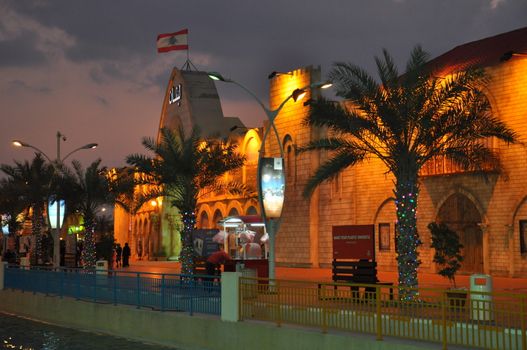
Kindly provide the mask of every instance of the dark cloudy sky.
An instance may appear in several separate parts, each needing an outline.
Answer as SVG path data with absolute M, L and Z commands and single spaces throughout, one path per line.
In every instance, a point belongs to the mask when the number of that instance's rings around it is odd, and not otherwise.
M 240 82 L 256 92 L 262 100 L 267 101 L 268 75 L 271 71 L 287 71 L 306 65 L 321 65 L 324 75 L 335 61 L 351 61 L 372 70 L 373 56 L 381 53 L 382 48 L 387 48 L 402 67 L 412 47 L 419 43 L 434 57 L 460 44 L 527 26 L 527 0 L 284 0 L 278 1 L 238 0 L 186 0 L 126 0 L 0 0 L 0 163 L 12 164 L 13 160 L 30 159 L 34 154 L 28 149 L 14 149 L 9 142 L 14 139 L 21 139 L 41 149 L 51 157 L 55 157 L 56 147 L 55 133 L 59 130 L 68 137 L 62 145 L 62 155 L 86 143 L 99 142 L 98 150 L 77 152 L 75 157 L 86 164 L 99 156 L 107 166 L 123 166 L 126 154 L 143 151 L 141 137 L 155 135 L 158 127 L 162 100 L 171 68 L 183 66 L 186 56 L 185 52 L 156 53 L 155 44 L 157 34 L 189 28 L 191 61 L 201 70 L 218 71 Z M 220 85 L 219 91 L 225 116 L 239 116 L 249 126 L 259 126 L 264 116 L 258 106 L 234 86 Z

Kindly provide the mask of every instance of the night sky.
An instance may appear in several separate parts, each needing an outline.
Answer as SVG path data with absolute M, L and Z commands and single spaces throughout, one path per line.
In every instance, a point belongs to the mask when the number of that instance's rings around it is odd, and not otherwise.
M 273 71 L 287 71 L 308 65 L 322 65 L 323 76 L 329 71 L 333 62 L 344 61 L 358 64 L 373 72 L 373 57 L 388 48 L 401 68 L 415 44 L 420 44 L 434 57 L 464 43 L 527 26 L 527 0 L 326 0 L 322 1 L 300 0 L 266 1 L 248 0 L 174 1 L 68 0 L 0 0 L 0 163 L 12 164 L 14 160 L 32 159 L 32 150 L 11 147 L 11 140 L 19 139 L 38 147 L 54 159 L 56 151 L 56 133 L 59 129 L 68 138 L 61 146 L 63 156 L 73 149 L 91 142 L 100 143 L 96 151 L 81 151 L 73 156 L 86 164 L 100 157 L 106 166 L 124 166 L 126 154 L 144 152 L 140 141 L 143 136 L 156 136 L 163 96 L 172 66 L 182 67 L 186 58 L 186 51 L 176 51 L 160 54 L 156 52 L 156 34 L 174 32 L 188 27 L 191 62 L 200 70 L 217 71 L 238 81 L 257 93 L 264 102 L 268 99 L 268 74 Z M 260 126 L 265 114 L 239 87 L 218 84 L 224 115 L 240 117 L 248 126 Z

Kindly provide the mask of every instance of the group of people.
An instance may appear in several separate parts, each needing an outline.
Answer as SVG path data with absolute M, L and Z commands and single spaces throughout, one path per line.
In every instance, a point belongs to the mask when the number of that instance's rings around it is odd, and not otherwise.
M 129 265 L 129 260 L 131 253 L 130 247 L 129 247 L 128 243 L 125 243 L 124 247 L 121 247 L 120 243 L 117 243 L 114 248 L 113 251 L 113 261 L 115 265 L 116 268 L 121 267 L 128 267 Z

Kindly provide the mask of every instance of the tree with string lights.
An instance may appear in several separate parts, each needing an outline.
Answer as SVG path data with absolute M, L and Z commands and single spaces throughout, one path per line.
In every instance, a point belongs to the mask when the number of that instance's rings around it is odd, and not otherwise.
M 516 134 L 503 123 L 491 114 L 489 102 L 482 90 L 489 79 L 482 69 L 471 67 L 444 77 L 435 76 L 427 64 L 428 54 L 418 45 L 412 52 L 404 73 L 400 74 L 389 53 L 384 49 L 383 57 L 375 59 L 380 82 L 359 66 L 346 63 L 336 63 L 330 74 L 338 95 L 346 100 L 347 104 L 338 104 L 322 98 L 311 103 L 311 111 L 305 122 L 312 127 L 325 127 L 328 131 L 325 137 L 311 142 L 300 148 L 300 152 L 319 150 L 329 151 L 330 156 L 315 172 L 306 185 L 304 193 L 308 197 L 318 185 L 327 180 L 334 178 L 338 173 L 371 157 L 379 158 L 393 175 L 397 222 L 398 280 L 400 286 L 405 287 L 401 291 L 401 300 L 414 300 L 417 295 L 417 269 L 420 263 L 418 256 L 419 237 L 416 226 L 416 215 L 419 191 L 419 173 L 424 164 L 435 157 L 445 157 L 467 171 L 500 170 L 501 166 L 497 155 L 481 141 L 491 137 L 510 143 L 518 142 Z
M 98 159 L 90 164 L 86 169 L 77 161 L 73 161 L 73 172 L 63 166 L 62 192 L 61 197 L 65 199 L 68 213 L 78 212 L 84 217 L 84 242 L 82 256 L 85 268 L 95 268 L 97 258 L 95 240 L 94 235 L 98 211 L 106 204 L 113 204 L 115 199 L 115 194 L 111 189 L 108 178 L 106 168 L 100 166 L 102 160 Z
M 18 194 L 18 202 L 27 208 L 31 208 L 32 233 L 36 239 L 36 246 L 35 251 L 36 264 L 42 264 L 47 257 L 44 255 L 44 251 L 42 243 L 42 230 L 44 223 L 44 208 L 52 192 L 54 173 L 54 169 L 52 165 L 47 162 L 40 153 L 37 153 L 31 162 L 20 162 L 16 161 L 14 166 L 2 164 L 0 168 L 7 176 L 10 186 L 4 188 L 6 191 L 9 187 Z
M 182 247 L 180 258 L 182 264 L 181 273 L 186 274 L 193 274 L 193 255 L 192 236 L 196 223 L 196 209 L 199 198 L 213 192 L 227 191 L 231 193 L 242 193 L 247 189 L 240 183 L 222 181 L 221 177 L 228 172 L 239 168 L 244 165 L 245 158 L 236 151 L 236 145 L 218 138 L 201 138 L 197 127 L 187 136 L 181 128 L 174 130 L 164 128 L 159 131 L 161 136 L 158 142 L 151 138 L 144 138 L 142 143 L 145 148 L 153 153 L 153 157 L 137 154 L 129 155 L 126 162 L 133 166 L 138 174 L 136 178 L 139 185 L 150 185 L 142 194 L 142 203 L 147 199 L 163 196 L 169 199 L 171 205 L 178 209 L 183 225 L 181 237 Z

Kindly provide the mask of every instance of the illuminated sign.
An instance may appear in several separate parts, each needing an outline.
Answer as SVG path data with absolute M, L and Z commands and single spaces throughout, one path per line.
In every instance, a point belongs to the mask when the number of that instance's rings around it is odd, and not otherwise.
M 2 233 L 5 234 L 9 234 L 9 228 L 7 222 L 9 218 L 7 215 L 3 215 L 0 217 L 1 221 Z
M 181 102 L 180 102 L 182 95 L 182 84 L 178 84 L 173 86 L 172 87 L 169 94 L 169 104 L 178 103 L 178 105 L 179 107 Z
M 279 218 L 281 215 L 284 199 L 285 183 L 285 179 L 283 167 L 283 158 L 262 158 L 259 165 L 260 166 L 261 188 L 264 209 L 266 217 L 271 218 Z
M 333 244 L 333 259 L 360 259 L 375 260 L 374 231 L 374 225 L 347 225 L 343 226 L 332 226 Z
M 48 205 L 48 211 L 49 221 L 52 228 L 55 229 L 57 228 L 57 213 L 60 216 L 58 224 L 59 224 L 59 229 L 62 224 L 64 219 L 65 209 L 65 201 L 63 200 L 59 200 L 60 204 L 60 212 L 57 205 L 57 201 L 52 202 L 51 199 Z M 58 213 L 56 212 L 59 211 Z

